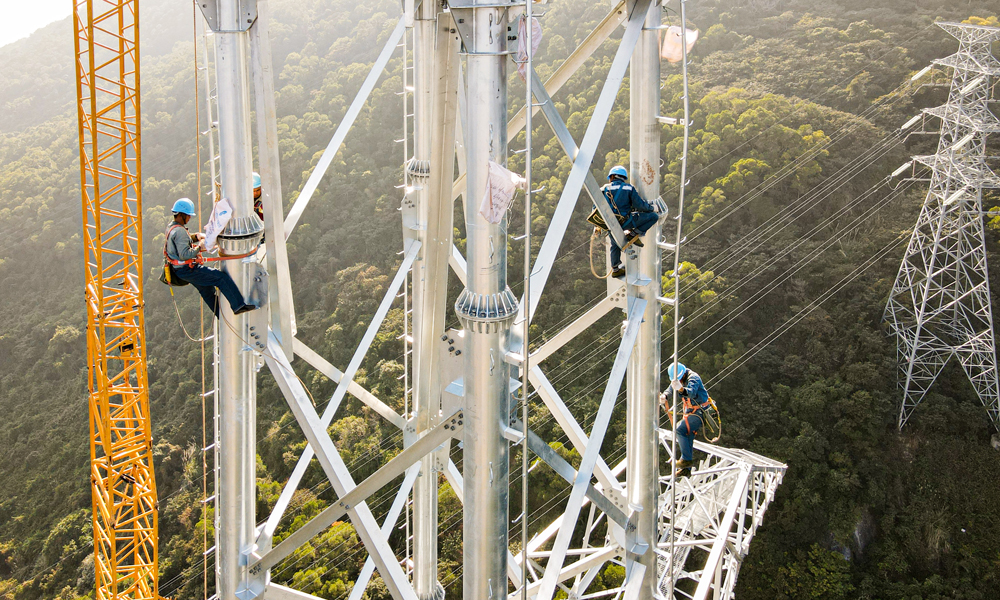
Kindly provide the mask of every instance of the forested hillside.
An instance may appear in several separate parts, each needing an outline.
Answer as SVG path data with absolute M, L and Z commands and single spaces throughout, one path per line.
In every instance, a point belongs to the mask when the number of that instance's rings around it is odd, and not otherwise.
M 958 46 L 933 20 L 996 19 L 996 0 L 825 0 L 690 0 L 689 21 L 703 34 L 692 55 L 692 139 L 682 293 L 681 359 L 704 377 L 725 415 L 724 445 L 747 448 L 788 463 L 788 474 L 741 570 L 737 596 L 744 599 L 995 599 L 1000 581 L 1000 453 L 989 446 L 993 428 L 961 369 L 950 365 L 902 433 L 897 432 L 896 354 L 880 318 L 907 238 L 926 190 L 921 184 L 889 187 L 882 180 L 911 154 L 934 148 L 934 137 L 898 139 L 898 126 L 920 109 L 943 101 L 942 88 L 908 86 L 910 75 Z M 0 445 L 7 458 L 0 466 L 0 600 L 72 599 L 93 595 L 80 203 L 71 23 L 67 18 L 0 50 L 0 360 Z M 336 365 L 345 367 L 398 263 L 401 166 L 402 62 L 395 56 L 289 242 L 300 338 Z M 270 0 L 285 205 L 294 200 L 399 16 L 399 3 L 392 0 Z M 146 279 L 146 319 L 160 517 L 161 595 L 182 600 L 203 597 L 201 473 L 202 421 L 200 347 L 185 338 L 169 295 L 152 275 Z M 191 6 L 176 1 L 142 3 L 143 168 L 146 268 L 156 268 L 169 206 L 179 196 L 199 197 Z M 589 273 L 587 203 L 581 201 L 536 319 L 531 338 L 539 343 L 605 294 L 605 283 Z M 273 580 L 328 598 L 345 598 L 367 555 L 350 525 L 341 522 L 273 570 Z M 550 359 L 549 377 L 587 428 L 619 338 L 620 315 L 616 313 Z M 259 516 L 267 514 L 305 443 L 267 371 L 261 371 L 258 434 Z M 396 430 L 356 403 L 346 401 L 330 431 L 356 479 L 372 472 L 402 446 Z M 537 69 L 543 80 L 608 11 L 611 1 L 549 0 Z M 356 380 L 402 410 L 402 310 L 396 306 Z M 554 98 L 576 140 L 582 137 L 616 47 L 619 31 Z M 546 190 L 536 196 L 534 232 L 539 243 L 571 165 L 540 118 L 536 121 L 534 177 Z M 461 519 L 457 498 L 441 487 L 441 579 L 451 599 L 461 598 Z M 628 158 L 627 78 L 592 169 L 596 177 Z M 551 473 L 540 467 L 531 478 L 531 527 L 539 528 L 558 511 L 566 495 Z M 335 498 L 318 469 L 308 474 L 280 536 L 321 510 Z M 663 128 L 663 198 L 673 206 L 679 184 L 680 130 Z M 679 69 L 664 62 L 661 114 L 681 115 Z M 190 331 L 197 331 L 200 299 L 188 288 L 177 291 L 177 309 Z M 299 374 L 321 405 L 335 389 L 327 379 L 296 362 Z M 603 454 L 623 456 L 625 427 L 622 413 L 612 423 Z M 530 426 L 549 440 L 563 435 L 539 403 Z M 987 242 L 993 274 L 999 272 L 998 234 L 990 228 Z M 522 249 L 511 247 L 511 281 L 519 280 Z M 377 576 L 367 592 L 371 600 L 389 597 Z M 609 566 L 595 586 L 621 580 L 621 571 Z M 677 24 L 676 3 L 668 3 L 664 20 Z M 387 498 L 371 502 L 376 515 L 385 513 Z

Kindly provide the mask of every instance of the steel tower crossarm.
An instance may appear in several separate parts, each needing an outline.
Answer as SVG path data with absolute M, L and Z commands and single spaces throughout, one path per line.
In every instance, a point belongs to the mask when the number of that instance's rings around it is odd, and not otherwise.
M 158 503 L 153 464 L 144 324 L 141 168 L 139 22 L 138 0 L 75 0 L 73 14 L 83 222 L 90 441 L 90 472 L 93 512 L 95 595 L 98 600 L 158 600 Z

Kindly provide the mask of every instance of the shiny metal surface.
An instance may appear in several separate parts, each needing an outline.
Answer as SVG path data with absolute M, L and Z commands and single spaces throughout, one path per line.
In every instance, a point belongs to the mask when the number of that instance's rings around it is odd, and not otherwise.
M 412 269 L 413 311 L 413 354 L 414 358 L 413 415 L 417 433 L 421 434 L 435 426 L 440 418 L 441 390 L 438 338 L 445 330 L 448 265 L 447 258 L 452 242 L 452 209 L 450 200 L 432 194 L 432 164 L 442 161 L 454 162 L 454 143 L 448 155 L 434 151 L 433 138 L 441 134 L 435 129 L 442 126 L 435 118 L 441 98 L 438 84 L 447 85 L 447 56 L 442 66 L 437 50 L 438 2 L 422 2 L 415 8 L 413 24 L 413 46 L 414 154 L 407 166 L 408 181 L 414 190 L 408 195 L 415 199 L 416 227 L 407 231 L 404 218 L 404 236 L 422 240 L 423 244 Z M 412 550 L 412 583 L 419 600 L 441 600 L 444 591 L 438 581 L 438 457 L 430 453 L 420 459 L 420 473 L 414 482 L 412 512 L 413 535 Z
M 219 419 L 217 445 L 219 452 L 216 522 L 217 586 L 219 599 L 230 600 L 247 594 L 240 589 L 244 582 L 246 567 L 241 564 L 241 552 L 253 543 L 255 522 L 255 427 L 256 401 L 254 353 L 243 350 L 247 318 L 234 316 L 227 301 L 221 302 L 219 334 Z M 264 227 L 252 210 L 250 114 L 248 67 L 248 34 L 241 32 L 225 33 L 238 29 L 240 9 L 238 0 L 219 0 L 219 30 L 215 34 L 217 58 L 218 108 L 222 196 L 228 199 L 233 208 L 233 215 L 224 237 L 220 235 L 220 248 L 236 253 L 250 245 L 255 246 Z M 228 272 L 241 290 L 249 289 L 249 266 L 238 260 L 222 261 L 222 268 Z
M 458 8 L 452 5 L 452 14 L 466 45 L 467 57 L 466 185 L 465 220 L 467 235 L 467 285 L 455 307 L 466 328 L 464 383 L 466 426 L 463 436 L 464 521 L 463 598 L 485 600 L 507 595 L 509 446 L 500 429 L 509 424 L 512 406 L 509 388 L 510 368 L 504 359 L 511 327 L 507 314 L 517 310 L 517 303 L 507 285 L 507 219 L 498 224 L 488 223 L 479 212 L 479 204 L 486 190 L 489 160 L 506 165 L 507 140 L 507 9 L 492 7 Z
M 626 490 L 632 521 L 636 526 L 638 535 L 647 540 L 657 539 L 658 455 L 657 430 L 659 413 L 658 398 L 660 391 L 660 340 L 661 324 L 660 303 L 655 300 L 661 293 L 661 252 L 654 242 L 659 239 L 661 226 L 658 222 L 647 233 L 645 246 L 638 251 L 638 259 L 629 260 L 628 269 L 639 272 L 641 280 L 650 282 L 643 286 L 626 285 L 628 298 L 639 297 L 647 300 L 642 322 L 628 368 L 627 380 L 626 467 Z M 657 0 L 649 8 L 645 24 L 630 64 L 630 180 L 642 197 L 651 203 L 659 196 L 660 178 L 660 124 L 656 122 L 660 101 L 660 63 L 658 43 L 661 7 Z M 626 571 L 631 572 L 635 561 L 645 566 L 637 600 L 653 600 L 656 579 L 656 554 L 647 551 L 641 557 L 626 553 Z

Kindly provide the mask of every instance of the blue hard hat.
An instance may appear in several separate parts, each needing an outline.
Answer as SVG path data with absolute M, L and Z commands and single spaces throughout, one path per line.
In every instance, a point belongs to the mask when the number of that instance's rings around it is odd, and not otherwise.
M 253 189 L 256 189 L 261 187 L 261 179 L 260 175 L 256 172 L 252 172 Z
M 180 213 L 192 216 L 196 214 L 193 202 L 187 198 L 180 198 L 173 204 L 172 211 L 175 214 Z
M 624 167 L 619 165 L 611 168 L 608 174 L 609 179 L 613 176 L 620 176 L 625 179 L 628 179 L 628 175 L 627 171 Z
M 672 381 L 676 379 L 678 380 L 684 377 L 687 369 L 683 364 L 678 362 L 676 365 L 672 364 L 668 367 L 667 372 L 670 380 Z M 675 375 L 675 369 L 677 374 Z

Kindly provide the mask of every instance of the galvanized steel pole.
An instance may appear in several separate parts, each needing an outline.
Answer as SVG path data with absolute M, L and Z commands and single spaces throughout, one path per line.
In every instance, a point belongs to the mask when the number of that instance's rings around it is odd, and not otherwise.
M 627 497 L 637 535 L 652 544 L 657 539 L 658 461 L 658 398 L 660 391 L 660 346 L 661 318 L 660 303 L 656 300 L 661 294 L 661 252 L 656 243 L 660 236 L 660 225 L 658 221 L 647 233 L 645 246 L 638 250 L 638 259 L 630 269 L 638 271 L 639 280 L 649 282 L 642 286 L 628 285 L 628 295 L 647 300 L 645 312 L 628 369 L 626 442 L 628 462 L 626 471 Z M 630 142 L 631 182 L 644 199 L 652 203 L 658 198 L 660 183 L 660 126 L 657 121 L 660 99 L 659 87 L 660 71 L 659 47 L 660 5 L 658 1 L 650 5 L 643 29 L 630 63 Z M 646 566 L 638 600 L 652 600 L 656 589 L 656 553 L 649 549 L 643 556 L 626 555 L 626 569 L 631 570 L 634 560 Z
M 245 580 L 245 566 L 241 564 L 241 553 L 253 544 L 255 523 L 255 428 L 256 402 L 255 355 L 244 341 L 247 337 L 247 316 L 234 316 L 228 303 L 220 294 L 220 347 L 218 400 L 217 479 L 216 509 L 217 589 L 220 600 L 235 600 Z M 233 206 L 233 216 L 218 242 L 222 250 L 231 252 L 254 247 L 259 240 L 263 225 L 254 213 L 251 187 L 252 159 L 248 66 L 248 29 L 253 17 L 248 18 L 237 0 L 220 0 L 215 22 L 209 21 L 216 33 L 218 108 L 222 196 Z M 250 286 L 250 265 L 239 260 L 227 260 L 220 264 L 245 294 Z
M 496 0 L 453 3 L 452 12 L 467 49 L 467 113 L 466 148 L 467 168 L 465 218 L 467 237 L 467 285 L 454 306 L 466 331 L 466 357 L 464 370 L 465 426 L 463 435 L 464 515 L 464 549 L 463 598 L 480 600 L 499 599 L 507 594 L 509 446 L 501 431 L 511 419 L 510 368 L 505 361 L 511 325 L 517 311 L 517 301 L 507 284 L 507 216 L 498 224 L 489 223 L 478 211 L 487 188 L 490 160 L 505 165 L 507 150 L 507 8 L 497 6 Z
M 436 425 L 440 411 L 440 366 L 437 352 L 440 342 L 437 338 L 445 329 L 447 281 L 447 257 L 451 249 L 452 213 L 449 202 L 447 211 L 436 205 L 441 199 L 431 197 L 432 130 L 438 125 L 434 122 L 435 78 L 435 45 L 438 3 L 427 0 L 416 6 L 413 25 L 414 156 L 407 166 L 410 187 L 406 192 L 416 198 L 416 230 L 406 232 L 406 237 L 422 240 L 421 250 L 413 264 L 414 368 L 413 416 L 418 435 Z M 414 485 L 412 512 L 413 534 L 413 586 L 418 600 L 434 600 L 438 592 L 438 475 L 435 457 L 432 452 L 421 459 L 420 472 Z

